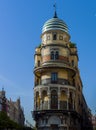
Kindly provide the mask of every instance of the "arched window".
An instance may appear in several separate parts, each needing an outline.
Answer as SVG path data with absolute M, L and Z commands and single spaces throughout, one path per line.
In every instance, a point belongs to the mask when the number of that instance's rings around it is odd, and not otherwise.
M 58 109 L 58 98 L 57 91 L 56 90 L 52 90 L 51 95 L 51 109 Z
M 45 89 L 42 93 L 42 108 L 44 109 L 48 109 L 48 102 L 47 91 Z
M 39 109 L 40 105 L 40 103 L 39 92 L 36 92 L 36 109 Z
M 69 109 L 73 109 L 73 93 L 71 92 L 69 92 Z

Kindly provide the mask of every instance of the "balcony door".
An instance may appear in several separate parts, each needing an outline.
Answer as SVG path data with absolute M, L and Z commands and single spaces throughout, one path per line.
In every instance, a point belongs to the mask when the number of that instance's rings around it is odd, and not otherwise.
M 52 90 L 51 95 L 51 109 L 58 109 L 58 98 L 57 91 L 56 90 Z

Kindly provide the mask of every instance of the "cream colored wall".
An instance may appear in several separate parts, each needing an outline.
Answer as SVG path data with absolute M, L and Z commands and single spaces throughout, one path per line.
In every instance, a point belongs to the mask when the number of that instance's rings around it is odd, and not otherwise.
M 35 55 L 35 61 L 34 62 L 36 67 L 37 65 L 39 60 L 41 63 L 41 56 Z
M 47 47 L 41 50 L 42 57 L 43 56 L 51 54 L 50 53 L 50 49 L 51 48 Z
M 78 104 L 80 103 L 78 102 L 80 98 L 80 102 L 82 102 L 82 84 L 81 84 L 80 80 L 79 76 L 80 77 L 78 72 L 77 71 L 75 78 L 76 86 L 76 88 L 75 97 L 76 95 L 75 100 L 75 107 L 77 112 L 82 114 L 81 107 L 82 106 Z M 78 90 L 78 84 L 80 86 L 80 90 Z
M 66 70 L 65 71 L 63 70 L 59 71 L 61 70 L 58 70 L 54 72 L 58 72 L 58 78 L 61 78 L 68 79 L 68 74 Z M 43 74 L 41 78 L 41 80 L 51 78 L 51 73 L 50 73 L 52 71 L 48 70 L 51 71 L 48 73 Z
M 69 50 L 67 48 L 59 47 L 59 55 L 61 55 L 67 57 L 69 56 Z
M 34 62 L 36 67 L 38 63 L 38 61 L 41 61 L 41 55 L 40 57 L 41 53 L 41 48 L 37 48 L 35 49 L 35 53 Z
M 61 95 L 60 98 L 61 101 L 66 101 L 68 98 L 66 94 L 64 92 L 64 95 Z
M 61 78 L 68 79 L 68 72 L 63 70 L 62 70 L 58 72 L 58 78 Z
M 50 31 L 46 33 L 45 33 L 41 36 L 42 42 L 43 45 L 48 44 L 53 44 L 51 43 L 55 44 L 53 43 L 57 44 L 55 43 L 59 44 L 57 43 L 66 44 L 67 44 L 68 40 L 69 42 L 70 36 L 66 33 L 61 31 L 55 30 L 57 31 L 51 31 L 50 33 Z M 57 40 L 53 40 L 53 33 L 57 33 Z M 60 40 L 60 36 L 64 37 L 62 38 L 64 39 Z M 50 39 L 47 38 L 50 37 Z
M 70 56 L 69 60 L 71 64 L 72 60 L 74 60 L 74 66 L 78 67 L 78 61 L 77 56 Z
M 71 55 L 71 56 L 68 55 L 70 55 L 69 50 L 67 48 L 60 47 L 59 45 L 62 44 L 64 45 L 65 43 L 65 45 L 68 44 L 65 39 L 67 38 L 67 42 L 69 40 L 69 36 L 65 33 L 60 33 L 62 32 L 57 31 L 57 40 L 52 40 L 53 36 L 54 35 L 50 32 L 47 33 L 41 36 L 42 38 L 42 45 L 45 44 L 59 44 L 57 45 L 59 46 L 55 47 L 58 48 L 59 52 L 59 55 L 63 56 L 69 56 L 69 58 L 70 60 L 70 64 L 73 59 L 74 61 L 76 66 L 78 67 L 78 60 L 77 56 L 73 56 Z M 82 100 L 82 87 L 79 76 L 79 73 L 77 73 L 75 77 L 76 86 L 75 95 L 75 105 L 76 111 L 81 113 L 80 108 L 81 106 L 78 105 L 78 98 L 79 96 L 81 102 Z M 56 69 L 55 72 L 58 72 L 58 78 L 62 78 L 67 79 L 71 81 L 73 80 L 70 76 L 70 75 L 72 76 L 71 74 L 69 75 L 67 71 L 63 69 Z M 50 48 L 55 48 L 53 45 L 53 47 L 50 46 L 49 48 L 48 46 L 40 50 L 40 48 L 35 50 L 35 52 L 39 54 L 42 53 L 42 56 L 49 55 L 50 53 Z M 44 74 L 44 73 L 42 74 L 41 79 L 41 80 L 51 78 L 51 72 L 53 72 L 55 71 L 51 69 L 46 71 L 48 71 L 48 72 Z M 38 62 L 39 59 L 41 62 L 41 56 L 35 55 L 35 64 L 39 63 Z M 67 100 L 67 96 L 65 95 L 61 96 L 60 95 L 60 100 Z M 76 52 L 76 48 L 72 49 L 71 50 L 70 48 L 71 52 L 72 53 Z M 63 40 L 59 40 L 59 37 L 60 35 L 63 36 Z M 48 98 L 46 95 L 44 98 L 45 102 L 46 100 L 47 102 Z M 39 96 L 37 100 L 38 104 L 39 106 L 40 101 Z M 80 92 L 78 89 L 78 83 L 80 86 Z M 47 39 L 47 36 L 50 36 L 50 40 Z
M 41 80 L 50 78 L 50 76 L 51 78 L 50 73 L 46 73 L 45 75 L 42 75 Z
M 50 50 L 55 49 L 53 48 L 58 48 L 59 52 L 59 55 L 67 57 L 69 56 L 69 50 L 70 49 L 61 47 L 57 46 L 59 47 L 47 47 L 41 50 L 41 52 L 42 56 L 49 55 L 50 55 Z
M 41 48 L 37 47 L 35 50 L 35 53 L 40 54 L 41 52 Z

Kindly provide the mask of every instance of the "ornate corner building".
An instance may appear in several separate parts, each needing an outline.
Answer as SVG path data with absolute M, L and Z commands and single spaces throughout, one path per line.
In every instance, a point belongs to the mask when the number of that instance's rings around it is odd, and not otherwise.
M 78 67 L 78 59 L 77 48 L 75 44 L 70 41 L 70 36 L 68 32 L 68 28 L 64 21 L 58 18 L 56 13 L 55 11 L 54 17 L 46 22 L 45 23 L 42 29 L 42 33 L 41 37 L 42 43 L 36 48 L 35 53 L 35 57 L 34 55 L 35 60 L 34 75 L 35 79 L 34 84 L 34 106 L 33 117 L 36 122 L 36 124 L 37 130 L 92 130 L 91 119 L 91 114 L 83 95 L 82 90 L 83 87 Z

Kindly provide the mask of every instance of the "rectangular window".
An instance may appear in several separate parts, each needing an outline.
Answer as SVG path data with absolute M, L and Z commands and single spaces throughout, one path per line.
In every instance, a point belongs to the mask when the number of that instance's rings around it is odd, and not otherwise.
M 57 82 L 58 76 L 57 72 L 53 72 L 52 74 L 51 72 L 51 82 L 54 82 L 52 83 Z
M 51 51 L 51 60 L 55 60 L 59 59 L 59 52 L 57 51 Z
M 51 54 L 51 60 L 54 60 L 54 51 L 52 51 Z
M 40 67 L 40 60 L 38 60 L 38 67 Z
M 55 53 L 55 59 L 59 59 L 59 52 L 57 50 Z
M 57 40 L 57 34 L 55 32 L 53 35 L 53 40 Z

